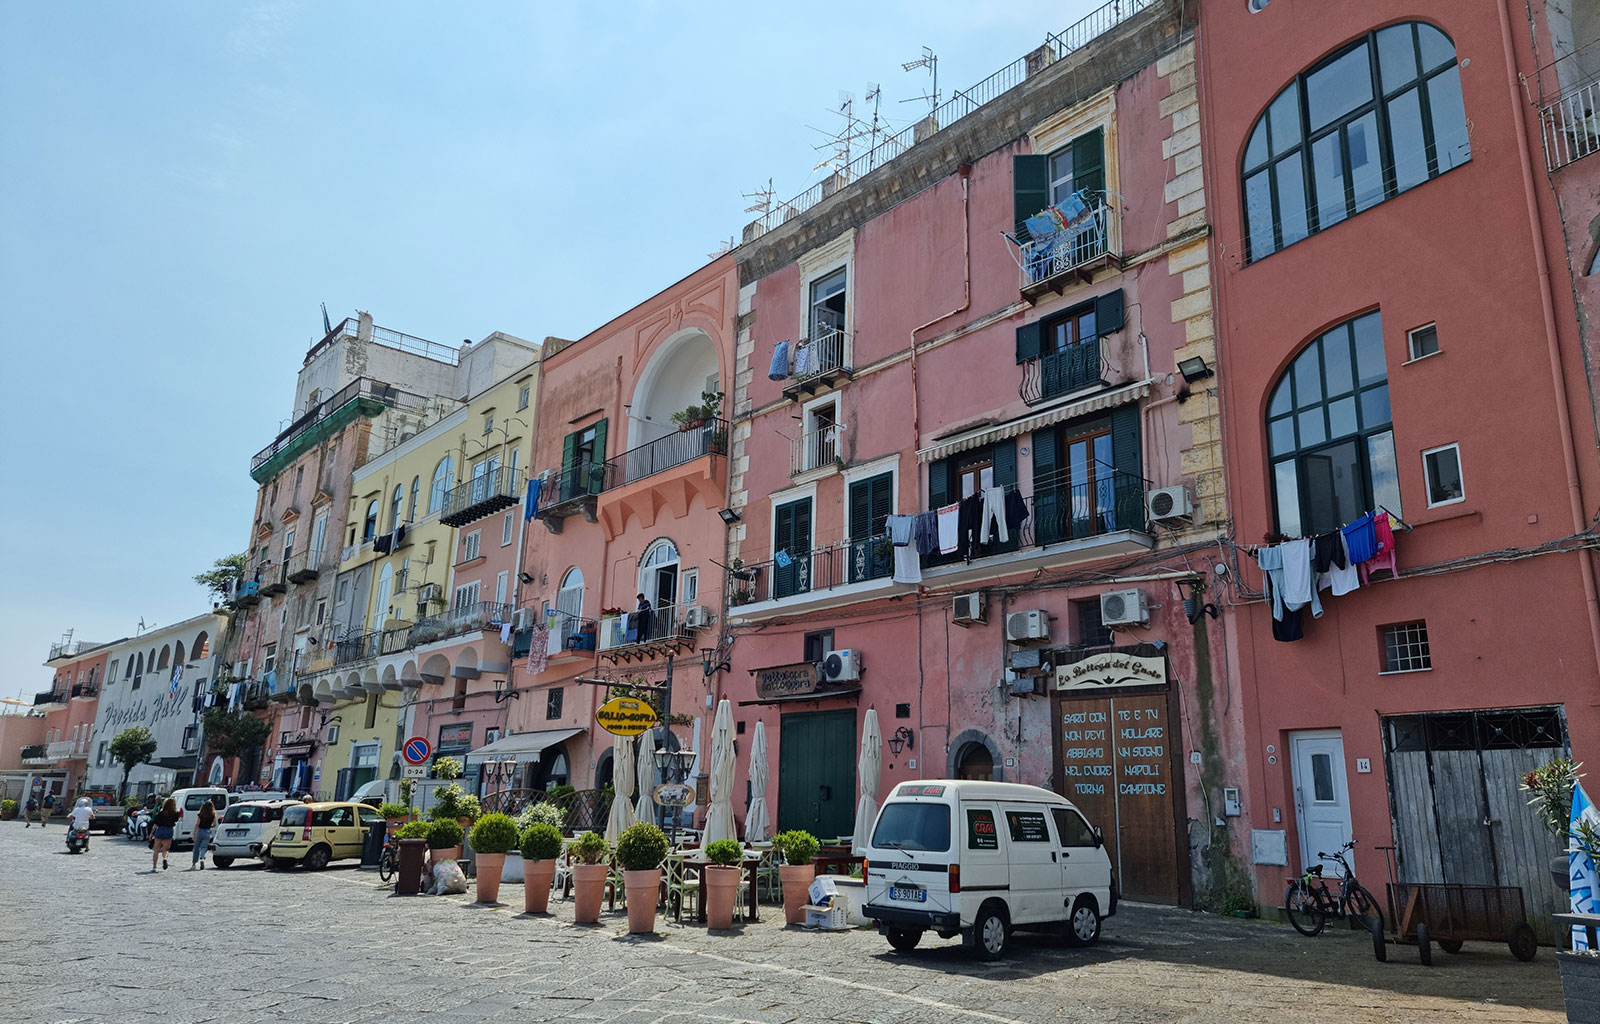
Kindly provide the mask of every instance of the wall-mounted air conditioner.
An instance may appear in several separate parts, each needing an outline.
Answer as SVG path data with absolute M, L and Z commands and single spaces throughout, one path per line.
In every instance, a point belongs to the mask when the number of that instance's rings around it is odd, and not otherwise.
M 1034 609 L 1009 613 L 1005 618 L 1006 640 L 1015 643 L 1034 641 L 1047 641 L 1049 637 L 1049 615 L 1044 609 Z
M 1192 518 L 1192 504 L 1186 487 L 1182 485 L 1156 489 L 1149 492 L 1146 497 L 1147 517 L 1150 522 L 1159 522 Z
M 986 622 L 986 610 L 985 595 L 981 592 L 954 595 L 952 606 L 952 621 L 958 625 L 981 624 Z
M 1104 593 L 1100 597 L 1102 623 L 1106 626 L 1144 625 L 1150 620 L 1144 591 L 1137 589 L 1130 589 Z
M 823 660 L 821 670 L 822 680 L 829 682 L 848 682 L 859 681 L 862 668 L 861 652 L 851 649 L 831 651 Z

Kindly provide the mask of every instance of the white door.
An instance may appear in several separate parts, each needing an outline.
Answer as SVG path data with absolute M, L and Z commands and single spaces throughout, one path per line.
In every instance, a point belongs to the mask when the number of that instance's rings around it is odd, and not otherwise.
M 1303 869 L 1322 863 L 1325 873 L 1332 875 L 1340 873 L 1337 863 L 1317 857 L 1318 852 L 1334 852 L 1352 837 L 1352 830 L 1342 737 L 1338 730 L 1292 733 L 1290 741 L 1297 824 Z
M 1093 892 L 1100 913 L 1104 914 L 1107 908 L 1110 871 L 1108 858 L 1086 819 L 1074 809 L 1052 806 L 1051 815 L 1056 828 L 1061 864 L 1061 892 L 1051 909 L 1058 912 L 1056 916 L 1065 920 L 1079 893 Z

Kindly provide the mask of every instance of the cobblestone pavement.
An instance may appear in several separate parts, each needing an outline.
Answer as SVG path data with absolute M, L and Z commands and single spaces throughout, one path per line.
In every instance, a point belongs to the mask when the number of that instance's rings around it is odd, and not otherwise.
M 992 965 L 969 959 L 956 940 L 927 942 L 911 956 L 895 955 L 873 931 L 825 934 L 782 928 L 781 908 L 762 907 L 762 921 L 725 934 L 661 919 L 654 937 L 628 937 L 623 914 L 605 914 L 599 927 L 575 927 L 569 903 L 554 901 L 548 918 L 521 914 L 522 886 L 505 885 L 502 906 L 477 906 L 467 897 L 392 897 L 378 887 L 376 873 L 338 864 L 323 872 L 267 872 L 255 866 L 188 872 L 185 850 L 166 872 L 150 875 L 147 850 L 119 838 L 95 838 L 87 855 L 67 856 L 62 829 L 40 830 L 0 822 L 0 951 L 0 1020 L 31 1022 L 366 1022 L 420 1019 L 436 1024 L 487 1020 L 605 1022 L 706 1022 L 867 1021 L 888 1024 L 1090 1021 L 1098 1022 L 1417 1021 L 1551 1022 L 1564 1020 L 1555 958 L 1545 949 L 1532 964 L 1517 963 L 1503 946 L 1471 943 L 1455 957 L 1436 952 L 1432 969 L 1419 965 L 1415 948 L 1390 946 L 1390 963 L 1375 963 L 1368 940 L 1339 929 L 1309 941 L 1283 925 L 1218 918 L 1162 908 L 1124 906 L 1094 950 L 1073 949 L 1056 939 L 1018 935 L 1008 960 Z

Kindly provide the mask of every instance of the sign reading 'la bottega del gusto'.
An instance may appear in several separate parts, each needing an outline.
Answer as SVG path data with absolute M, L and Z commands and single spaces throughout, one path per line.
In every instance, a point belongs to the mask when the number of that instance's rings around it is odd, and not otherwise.
M 1058 666 L 1056 673 L 1056 689 L 1064 691 L 1101 691 L 1137 686 L 1164 685 L 1168 682 L 1165 659 L 1160 657 L 1146 657 L 1124 653 L 1111 652 L 1091 656 L 1080 661 Z

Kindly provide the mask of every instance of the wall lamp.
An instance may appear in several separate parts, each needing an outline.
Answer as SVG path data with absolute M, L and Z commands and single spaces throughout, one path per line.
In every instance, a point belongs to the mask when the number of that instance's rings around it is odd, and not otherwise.
M 700 648 L 702 656 L 702 669 L 705 677 L 709 677 L 718 671 L 731 671 L 731 663 L 726 657 L 719 661 L 715 660 L 717 648 Z
M 1207 602 L 1202 604 L 1200 599 L 1205 589 L 1204 579 L 1182 579 L 1175 581 L 1175 585 L 1179 588 L 1186 617 L 1191 624 L 1197 623 L 1203 615 L 1209 614 L 1213 619 L 1218 618 L 1219 612 L 1215 604 Z
M 893 755 L 897 756 L 907 747 L 914 749 L 914 732 L 909 726 L 900 726 L 887 741 L 890 750 Z
M 494 697 L 496 704 L 505 703 L 513 699 L 520 699 L 520 690 L 505 684 L 505 681 L 497 681 L 495 686 Z
M 1181 360 L 1177 364 L 1178 371 L 1186 382 L 1192 383 L 1214 376 L 1214 371 L 1206 363 L 1203 357 L 1197 356 Z
M 534 583 L 534 577 L 530 574 L 524 571 L 518 573 L 518 577 L 521 582 L 526 585 Z
M 731 526 L 741 521 L 741 514 L 732 508 L 723 508 L 717 514 L 726 525 Z

